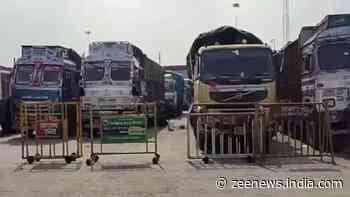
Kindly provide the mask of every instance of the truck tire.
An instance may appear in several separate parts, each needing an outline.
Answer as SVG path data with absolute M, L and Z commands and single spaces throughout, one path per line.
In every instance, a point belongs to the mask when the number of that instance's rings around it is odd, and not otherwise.
M 8 133 L 11 133 L 12 130 L 11 125 L 9 122 L 6 122 L 1 124 L 2 130 L 0 130 L 0 136 L 1 138 L 4 134 Z

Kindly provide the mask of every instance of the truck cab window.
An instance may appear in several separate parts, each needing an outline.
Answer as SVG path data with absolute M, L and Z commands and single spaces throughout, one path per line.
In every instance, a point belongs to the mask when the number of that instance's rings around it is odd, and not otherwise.
M 58 84 L 60 81 L 61 76 L 60 71 L 61 70 L 57 67 L 46 66 L 43 71 L 42 81 L 45 83 L 56 84 Z
M 16 74 L 16 79 L 15 79 L 17 83 L 28 83 L 32 81 L 33 80 L 34 70 L 34 66 L 30 65 L 21 66 L 18 66 Z
M 102 81 L 104 77 L 105 69 L 103 65 L 93 64 L 87 64 L 85 68 L 85 73 L 86 79 L 84 80 L 89 81 Z

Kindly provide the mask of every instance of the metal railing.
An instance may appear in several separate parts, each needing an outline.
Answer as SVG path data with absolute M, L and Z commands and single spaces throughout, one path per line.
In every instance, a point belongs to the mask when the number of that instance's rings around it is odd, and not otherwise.
M 231 103 L 229 104 L 200 104 L 194 105 L 192 109 L 201 109 L 196 112 L 193 111 L 187 115 L 187 155 L 189 159 L 202 159 L 207 162 L 211 159 L 246 157 L 250 160 L 253 159 L 261 159 L 275 157 L 320 157 L 322 161 L 322 158 L 328 155 L 335 164 L 332 137 L 332 132 L 329 125 L 327 104 L 321 103 L 268 103 L 264 104 L 254 103 Z M 190 129 L 192 125 L 192 132 Z

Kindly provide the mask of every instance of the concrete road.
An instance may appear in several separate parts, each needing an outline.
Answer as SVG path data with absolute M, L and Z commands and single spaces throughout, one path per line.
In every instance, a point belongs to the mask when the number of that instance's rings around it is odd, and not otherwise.
M 20 159 L 21 151 L 18 136 L 5 137 L 0 139 L 0 197 L 18 197 L 22 196 L 29 197 L 45 196 L 84 197 L 108 196 L 112 197 L 121 196 L 140 197 L 157 196 L 161 197 L 174 196 L 184 197 L 189 196 L 203 197 L 224 196 L 294 196 L 315 196 L 319 197 L 326 196 L 341 196 L 348 197 L 350 193 L 350 160 L 336 157 L 337 165 L 319 162 L 319 159 L 276 159 L 267 161 L 264 165 L 247 164 L 244 160 L 233 160 L 217 161 L 206 165 L 199 160 L 187 160 L 186 155 L 186 131 L 179 129 L 171 132 L 165 129 L 160 132 L 159 141 L 160 165 L 152 165 L 152 155 L 146 155 L 102 156 L 93 169 L 85 165 L 86 156 L 90 154 L 90 147 L 89 143 L 84 144 L 85 157 L 67 166 L 63 161 L 43 161 L 30 166 Z M 232 184 L 236 185 L 239 180 L 247 182 L 254 180 L 258 182 L 278 180 L 295 180 L 305 179 L 319 181 L 326 179 L 343 180 L 343 189 L 268 189 L 264 188 L 232 189 Z M 106 148 L 111 150 L 117 147 L 123 149 L 134 150 L 142 145 L 117 145 L 107 145 Z M 226 184 L 225 189 L 217 189 L 216 182 L 221 177 L 225 178 Z M 178 121 L 177 126 L 183 123 Z M 224 184 L 219 182 L 221 187 Z

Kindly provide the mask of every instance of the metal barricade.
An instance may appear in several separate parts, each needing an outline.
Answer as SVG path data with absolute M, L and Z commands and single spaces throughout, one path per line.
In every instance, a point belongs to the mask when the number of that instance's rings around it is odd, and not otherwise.
M 21 130 L 22 144 L 22 159 L 26 159 L 30 165 L 35 161 L 39 162 L 42 159 L 65 159 L 65 163 L 70 163 L 83 156 L 83 154 L 81 120 L 81 111 L 79 102 L 21 102 L 19 105 L 19 122 Z M 69 151 L 73 146 L 77 147 L 75 151 Z
M 116 107 L 108 109 L 88 109 L 89 118 L 89 122 L 91 150 L 91 157 L 85 161 L 88 166 L 93 166 L 99 159 L 99 155 L 114 155 L 137 154 L 154 154 L 152 161 L 153 164 L 158 164 L 160 157 L 158 153 L 158 140 L 157 109 L 157 103 L 134 103 L 130 104 L 115 104 Z M 121 144 L 135 144 L 134 151 L 130 151 L 130 146 L 123 151 L 114 151 L 116 149 L 121 147 Z M 111 147 L 113 151 L 106 151 L 104 146 L 108 144 L 119 144 L 119 147 L 115 146 Z M 139 151 L 135 151 L 137 144 L 144 144 L 143 148 Z M 99 150 L 94 150 L 95 143 L 99 145 Z M 125 108 L 132 109 L 137 109 L 129 111 L 120 110 Z M 154 145 L 153 148 L 149 145 Z
M 249 162 L 253 162 L 257 159 L 261 159 L 275 157 L 319 157 L 322 159 L 326 156 L 330 157 L 335 164 L 332 139 L 332 133 L 329 126 L 327 105 L 320 103 L 273 103 L 269 104 L 249 103 L 231 103 L 229 104 L 202 104 L 194 105 L 192 112 L 187 115 L 187 155 L 189 159 L 202 159 L 206 164 L 211 159 L 221 159 L 228 158 L 247 157 Z M 190 129 L 192 125 L 193 134 Z
M 272 103 L 268 104 L 261 104 L 261 109 L 264 109 L 264 114 L 269 114 L 270 122 L 271 123 L 269 129 L 273 132 L 266 132 L 266 129 L 261 129 L 261 133 L 265 138 L 265 143 L 261 142 L 260 143 L 261 150 L 265 150 L 259 153 L 259 157 L 263 159 L 266 158 L 287 157 L 291 158 L 296 157 L 319 157 L 322 161 L 324 157 L 329 157 L 334 165 L 335 164 L 332 135 L 332 131 L 330 128 L 328 106 L 324 103 Z M 263 123 L 258 128 L 266 128 L 260 116 L 259 120 Z

